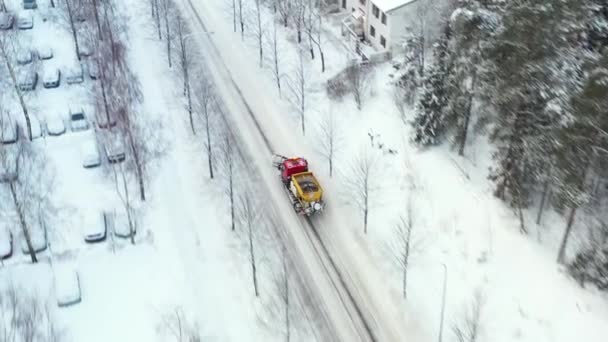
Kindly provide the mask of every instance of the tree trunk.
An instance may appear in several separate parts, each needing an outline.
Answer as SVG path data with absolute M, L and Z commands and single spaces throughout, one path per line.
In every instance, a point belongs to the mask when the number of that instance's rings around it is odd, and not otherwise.
M 249 242 L 250 254 L 251 260 L 252 274 L 254 289 L 255 296 L 258 297 L 259 295 L 258 289 L 257 274 L 257 270 L 255 258 L 255 253 L 253 241 L 253 234 L 251 224 L 253 223 L 249 222 L 248 224 L 249 228 Z
M 236 14 L 236 0 L 232 0 L 233 12 L 233 32 L 237 32 Z
M 470 92 L 468 95 L 467 103 L 464 114 L 465 116 L 465 121 L 461 130 L 459 151 L 458 152 L 460 156 L 463 156 L 465 148 L 468 135 L 468 130 L 470 122 L 471 112 L 477 80 L 477 73 L 475 70 L 473 73 L 471 87 Z
M 213 164 L 213 158 L 211 145 L 210 128 L 209 117 L 209 113 L 207 112 L 205 115 L 206 127 L 207 149 L 208 163 L 210 179 L 214 179 Z M 208 111 L 208 109 L 204 110 Z
M 231 217 L 231 230 L 235 232 L 235 214 L 234 197 L 233 176 L 232 165 L 230 162 L 229 170 L 230 174 L 229 175 L 229 195 L 230 199 Z
M 285 302 L 285 329 L 286 337 L 285 341 L 290 342 L 290 319 L 289 315 L 290 311 L 290 307 L 289 286 L 289 275 L 288 270 L 285 259 L 285 256 L 283 256 L 283 263 L 284 285 L 284 289 L 283 287 Z
M 99 17 L 98 8 L 98 0 L 93 0 L 94 14 L 94 16 L 98 32 L 98 36 L 100 41 L 103 41 L 103 35 Z
M 536 225 L 540 225 L 545 206 L 546 199 L 547 199 L 550 187 L 550 185 L 549 180 L 547 180 L 544 185 L 540 204 L 537 216 Z
M 320 57 L 321 59 L 322 69 L 322 73 L 324 73 L 326 68 L 325 63 L 325 58 L 324 54 L 320 48 L 319 46 Z
M 570 210 L 570 212 L 568 216 L 567 225 L 559 248 L 557 262 L 563 264 L 565 260 L 565 254 L 567 245 L 572 229 L 578 207 L 577 205 L 573 205 Z
M 30 232 L 26 222 L 22 207 L 18 200 L 16 192 L 14 183 L 9 183 L 9 187 L 15 208 L 17 212 L 24 238 L 25 238 L 28 249 L 32 263 L 37 263 L 38 261 L 36 254 L 32 245 Z
M 23 115 L 26 122 L 26 127 L 29 141 L 33 141 L 33 137 L 30 117 L 29 116 L 29 112 L 22 93 L 18 86 L 18 82 L 15 75 L 14 71 L 7 55 L 5 50 L 4 52 L 4 47 L 2 47 L 3 51 L 2 51 L 6 64 L 7 68 L 12 79 L 15 91 L 19 100 Z
M 66 5 L 66 8 L 68 12 L 68 17 L 70 22 L 70 26 L 74 44 L 75 48 L 76 56 L 79 62 L 80 60 L 81 62 L 81 57 L 79 51 L 79 44 L 78 40 L 76 27 L 74 21 L 71 5 L 71 0 L 67 0 L 65 1 Z

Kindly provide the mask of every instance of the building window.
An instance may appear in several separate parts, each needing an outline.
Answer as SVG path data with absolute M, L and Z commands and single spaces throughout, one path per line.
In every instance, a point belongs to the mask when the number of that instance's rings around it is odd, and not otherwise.
M 372 9 L 373 15 L 377 18 L 379 18 L 379 9 L 376 5 L 372 5 Z
M 376 34 L 374 26 L 370 25 L 370 35 L 373 37 L 375 37 L 375 32 Z
M 385 13 L 382 13 L 382 17 L 381 20 L 382 24 L 386 25 L 387 23 L 387 17 Z
M 365 5 L 366 4 L 366 0 L 359 0 L 359 1 L 361 5 Z
M 386 48 L 386 38 L 385 40 L 384 36 L 381 35 L 380 38 L 380 44 L 384 47 L 382 48 Z
M 342 0 L 342 5 L 343 9 L 346 9 L 347 8 L 347 4 L 346 0 Z

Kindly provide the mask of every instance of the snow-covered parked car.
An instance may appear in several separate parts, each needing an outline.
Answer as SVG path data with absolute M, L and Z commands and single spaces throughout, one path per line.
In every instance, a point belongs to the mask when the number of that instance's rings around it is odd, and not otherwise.
M 83 43 L 79 45 L 78 54 L 79 54 L 81 58 L 88 57 L 92 55 L 92 49 L 87 45 Z
M 19 65 L 25 65 L 33 62 L 33 54 L 31 50 L 27 49 L 22 49 L 18 51 L 16 56 L 16 60 Z
M 118 139 L 113 139 L 108 141 L 105 145 L 105 150 L 107 159 L 109 163 L 118 163 L 124 161 L 126 157 L 125 149 L 123 143 Z
M 56 265 L 54 270 L 55 286 L 55 293 L 57 301 L 57 305 L 60 307 L 65 307 L 80 303 L 82 299 L 79 274 L 75 269 L 62 265 Z
M 85 141 L 82 145 L 81 149 L 82 157 L 82 166 L 85 168 L 93 168 L 101 165 L 101 159 L 98 147 L 96 141 L 93 139 Z
M 43 133 L 42 127 L 40 121 L 34 116 L 30 116 L 30 123 L 31 127 L 32 139 L 36 139 L 42 137 Z M 25 132 L 26 136 L 29 133 Z M 25 126 L 23 130 L 26 130 Z
M 69 118 L 70 120 L 70 125 L 72 132 L 87 130 L 89 129 L 89 124 L 84 111 L 85 110 L 82 109 L 78 110 L 70 110 Z
M 137 233 L 137 228 L 138 224 L 136 218 L 135 220 L 136 215 L 131 215 L 133 230 L 131 233 L 131 227 L 129 224 L 129 218 L 127 215 L 125 209 L 119 210 L 113 212 L 108 227 L 110 227 L 113 232 L 115 236 L 122 238 L 129 238 Z
M 34 225 L 29 227 L 29 231 L 30 239 L 34 252 L 37 253 L 44 251 L 47 247 L 47 242 L 46 233 L 43 227 L 38 225 Z M 21 232 L 20 237 L 20 244 L 21 250 L 23 254 L 29 254 L 29 250 L 25 236 Z
M 44 88 L 54 88 L 58 87 L 60 83 L 61 73 L 59 69 L 57 68 L 51 68 L 45 70 L 43 75 L 43 79 L 42 80 Z
M 23 8 L 26 9 L 36 9 L 37 7 L 37 0 L 23 0 Z
M 4 259 L 8 258 L 12 255 L 13 251 L 13 236 L 10 230 L 7 220 L 2 220 L 0 223 L 0 259 Z
M 35 71 L 29 70 L 22 70 L 18 78 L 18 85 L 20 90 L 23 91 L 31 91 L 35 90 L 38 80 L 38 75 Z
M 65 124 L 63 118 L 57 115 L 52 115 L 47 118 L 46 125 L 47 134 L 51 136 L 59 136 L 65 133 L 66 129 Z
M 24 13 L 19 16 L 17 23 L 18 28 L 22 30 L 32 29 L 34 25 L 34 20 L 32 14 L 28 13 Z
M 10 14 L 5 12 L 1 12 L 0 15 L 0 30 L 7 30 L 12 29 L 14 22 L 14 16 Z
M 47 46 L 45 46 L 38 49 L 38 57 L 43 60 L 48 60 L 53 58 L 54 56 L 53 49 Z
M 105 113 L 101 113 L 96 115 L 96 119 L 98 127 L 102 129 L 105 129 L 110 128 L 116 126 L 116 121 L 113 116 L 110 115 L 109 119 L 108 121 L 108 117 Z
M 101 212 L 88 216 L 84 224 L 84 238 L 85 242 L 89 243 L 93 243 L 98 242 L 105 240 L 107 232 L 107 221 L 106 217 L 108 216 L 105 212 Z
M 14 143 L 18 140 L 19 132 L 18 125 L 16 121 L 12 120 L 8 116 L 4 116 L 4 117 L 1 123 L 0 136 L 0 141 L 4 144 L 10 144 Z
M 65 80 L 67 84 L 78 84 L 83 82 L 84 80 L 84 74 L 83 69 L 81 64 L 77 64 L 77 65 L 71 67 L 67 69 L 65 77 Z
M 93 59 L 88 61 L 87 66 L 89 77 L 93 80 L 94 80 L 98 79 L 100 74 L 97 62 Z

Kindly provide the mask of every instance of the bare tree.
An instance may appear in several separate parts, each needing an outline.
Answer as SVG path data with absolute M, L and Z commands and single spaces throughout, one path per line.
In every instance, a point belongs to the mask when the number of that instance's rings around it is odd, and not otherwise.
M 202 123 L 205 134 L 205 147 L 208 161 L 209 175 L 212 180 L 214 177 L 214 168 L 213 161 L 214 159 L 212 145 L 212 120 L 215 111 L 218 107 L 216 103 L 216 95 L 214 87 L 209 78 L 204 76 L 199 79 L 199 81 L 195 83 L 194 90 L 197 95 L 193 102 L 195 110 L 202 119 Z
M 284 27 L 288 27 L 289 21 L 292 15 L 293 9 L 293 5 L 292 1 L 288 0 L 275 0 L 276 4 L 276 7 L 279 14 L 280 20 L 283 24 Z
M 323 117 L 318 130 L 319 142 L 320 146 L 319 146 L 321 155 L 327 160 L 328 164 L 330 177 L 333 177 L 333 166 L 336 155 L 342 149 L 343 137 L 341 134 L 340 129 L 336 120 L 335 115 L 333 110 L 329 110 Z
M 55 322 L 51 310 L 38 298 L 22 289 L 17 290 L 14 284 L 9 282 L 7 287 L 0 289 L 0 341 L 7 342 L 32 342 L 36 341 L 59 342 L 65 340 L 64 335 Z
M 5 0 L 0 0 L 0 12 L 7 12 L 7 9 L 5 4 Z
M 407 298 L 407 278 L 409 267 L 409 262 L 411 254 L 412 232 L 414 225 L 411 197 L 407 205 L 407 216 L 401 216 L 395 228 L 392 252 L 394 258 L 398 266 L 402 272 L 402 293 L 404 298 Z
M 32 132 L 31 122 L 28 107 L 26 103 L 24 95 L 19 86 L 15 69 L 13 64 L 13 60 L 15 56 L 15 46 L 18 42 L 18 38 L 15 31 L 11 30 L 0 31 L 0 55 L 9 74 L 11 83 L 15 93 L 19 101 L 26 124 L 27 134 L 30 141 L 33 139 Z M 31 72 L 36 72 L 36 70 L 31 70 Z
M 264 307 L 263 315 L 260 317 L 262 322 L 269 328 L 275 330 L 280 329 L 284 341 L 288 342 L 292 340 L 293 331 L 295 330 L 293 316 L 297 315 L 297 302 L 292 294 L 292 289 L 290 271 L 290 266 L 286 249 L 281 245 L 281 263 L 280 267 L 273 268 L 272 277 L 272 292 L 266 297 L 267 301 L 263 303 Z
M 168 62 L 169 69 L 171 68 L 173 63 L 172 62 L 172 39 L 173 41 L 172 23 L 176 10 L 172 1 L 170 0 L 158 0 L 161 2 L 162 10 L 162 17 L 164 22 L 166 45 L 166 51 Z
M 255 34 L 258 45 L 259 59 L 259 66 L 262 67 L 263 65 L 263 48 L 264 32 L 262 24 L 262 19 L 260 5 L 260 0 L 253 0 L 255 1 L 256 9 L 256 25 Z
M 195 58 L 189 44 L 189 38 L 190 31 L 187 24 L 184 21 L 180 13 L 177 13 L 175 17 L 175 24 L 177 33 L 178 47 L 178 58 L 179 66 L 184 87 L 184 94 L 186 98 L 186 106 L 189 116 L 189 120 L 192 132 L 195 136 L 196 132 L 193 117 L 193 111 L 194 113 L 191 86 L 190 77 L 192 70 L 195 66 Z
M 370 72 L 368 67 L 357 62 L 355 62 L 348 67 L 346 71 L 346 79 L 348 86 L 354 97 L 354 99 L 358 109 L 360 110 L 362 109 L 363 99 L 367 92 L 370 85 Z
M 175 307 L 168 313 L 162 316 L 161 321 L 158 326 L 158 329 L 166 340 L 164 341 L 187 342 L 201 342 L 202 338 L 199 331 L 200 331 L 198 324 L 189 320 L 181 307 Z
M 239 19 L 241 34 L 241 39 L 244 39 L 244 34 L 245 24 L 243 14 L 243 0 L 238 0 L 238 5 Z
M 75 0 L 63 0 L 63 5 L 61 9 L 61 14 L 60 18 L 63 23 L 72 36 L 72 42 L 74 45 L 74 50 L 76 54 L 78 61 L 81 61 L 81 55 L 79 37 L 78 33 L 79 29 L 76 16 L 76 10 L 79 6 L 75 6 Z
M 376 182 L 377 172 L 376 168 L 378 160 L 375 154 L 369 150 L 365 150 L 358 155 L 353 161 L 351 165 L 351 171 L 346 180 L 347 189 L 349 190 L 350 200 L 355 207 L 359 210 L 363 217 L 363 223 L 364 233 L 367 234 L 368 222 L 369 214 L 373 205 L 373 197 L 378 189 Z
M 32 242 L 32 229 L 39 229 L 38 233 L 46 235 L 45 223 L 54 211 L 50 201 L 50 195 L 54 185 L 54 174 L 47 162 L 45 153 L 29 141 L 20 139 L 10 148 L 2 146 L 0 150 L 1 166 L 7 172 L 6 176 L 2 177 L 3 193 L 7 198 L 2 200 L 2 205 L 7 207 L 4 209 L 15 213 L 29 252 L 31 260 L 35 264 L 38 260 Z
M 454 335 L 458 342 L 475 342 L 478 340 L 481 327 L 481 313 L 484 302 L 483 294 L 478 290 L 477 290 L 474 295 L 472 302 L 464 311 L 459 321 L 454 323 L 452 327 Z
M 256 249 L 256 238 L 260 216 L 260 212 L 258 210 L 253 198 L 249 193 L 246 193 L 240 197 L 239 218 L 247 233 L 247 239 L 249 259 L 252 271 L 252 277 L 255 296 L 259 297 L 258 278 L 257 272 Z
M 305 114 L 307 101 L 306 90 L 308 82 L 308 71 L 305 65 L 302 48 L 298 48 L 298 63 L 296 66 L 293 77 L 289 77 L 288 84 L 289 88 L 293 96 L 292 102 L 298 110 L 300 117 L 302 133 L 305 135 Z
M 224 190 L 229 200 L 231 224 L 231 230 L 235 232 L 235 164 L 236 160 L 235 151 L 233 144 L 235 143 L 230 134 L 231 133 L 224 129 L 222 142 L 219 147 L 221 156 L 220 160 L 221 174 L 224 178 Z
M 279 94 L 281 97 L 281 80 L 282 76 L 281 65 L 281 59 L 279 53 L 282 47 L 279 40 L 277 36 L 277 24 L 276 20 L 273 20 L 273 33 L 269 38 L 267 35 L 267 43 L 269 46 L 271 53 L 269 57 L 267 57 L 268 61 L 270 64 L 274 79 L 276 83 Z
M 408 126 L 409 124 L 407 115 L 411 106 L 413 102 L 413 97 L 414 91 L 409 91 L 404 87 L 399 84 L 396 84 L 393 89 L 392 98 L 396 108 L 397 108 L 400 118 L 404 125 Z
M 151 11 L 151 15 L 154 21 L 154 25 L 156 28 L 159 40 L 162 40 L 162 32 L 161 17 L 161 13 L 160 15 L 161 10 L 159 2 L 161 0 L 149 0 L 150 7 Z

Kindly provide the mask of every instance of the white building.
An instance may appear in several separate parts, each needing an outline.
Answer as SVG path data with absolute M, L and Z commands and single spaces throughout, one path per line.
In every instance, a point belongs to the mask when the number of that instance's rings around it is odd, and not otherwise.
M 343 35 L 347 36 L 351 42 L 362 41 L 367 41 L 376 51 L 387 52 L 391 52 L 395 50 L 403 40 L 403 38 L 408 29 L 413 30 L 420 22 L 419 17 L 423 15 L 422 7 L 428 0 L 339 0 L 339 5 L 343 11 L 350 11 L 351 15 L 346 18 L 343 22 Z M 428 25 L 432 23 L 424 23 Z

